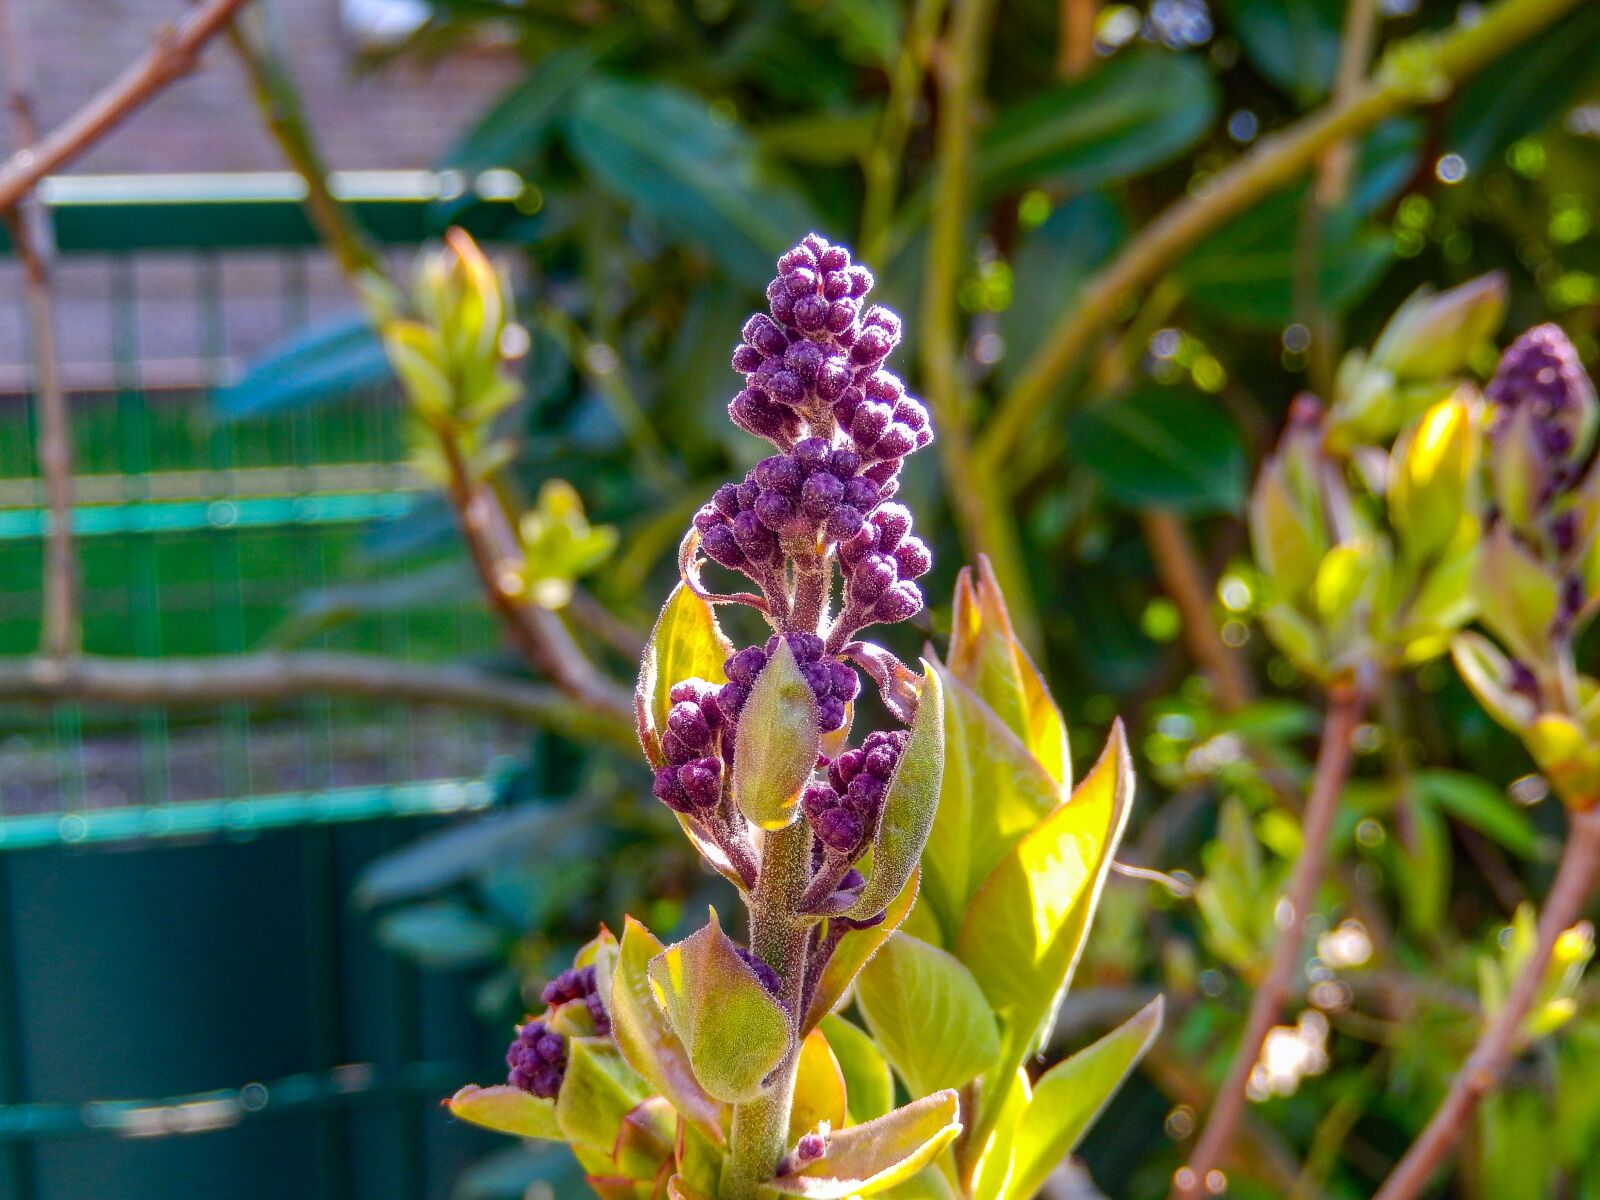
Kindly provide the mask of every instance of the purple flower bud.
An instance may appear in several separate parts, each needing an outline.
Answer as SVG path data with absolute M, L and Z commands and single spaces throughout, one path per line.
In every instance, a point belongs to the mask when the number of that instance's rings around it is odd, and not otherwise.
M 745 343 L 759 351 L 765 358 L 783 354 L 789 343 L 786 334 L 767 316 L 759 313 L 752 316 L 743 327 L 742 336 Z
M 807 332 L 816 332 L 825 328 L 829 322 L 830 306 L 820 296 L 808 295 L 796 300 L 793 312 L 793 322 L 801 330 Z
M 864 476 L 882 485 L 886 496 L 898 489 L 898 475 L 901 469 L 903 459 L 893 458 L 873 463 L 862 472 Z
M 848 663 L 835 659 L 830 659 L 828 664 L 831 678 L 830 690 L 832 695 L 843 701 L 853 701 L 860 692 L 860 679 L 856 672 Z
M 929 420 L 927 410 L 920 402 L 909 397 L 904 397 L 894 403 L 894 417 L 897 422 L 905 424 L 915 432 L 919 432 L 928 428 Z
M 703 534 L 714 527 L 725 523 L 726 517 L 708 504 L 697 511 L 692 522 L 695 528 Z
M 689 744 L 676 734 L 668 730 L 661 735 L 662 754 L 672 766 L 680 765 L 695 757 L 700 748 Z
M 778 268 L 781 274 L 787 275 L 803 267 L 808 268 L 817 266 L 817 261 L 811 250 L 804 245 L 800 245 L 786 252 L 778 261 Z
M 785 285 L 789 295 L 797 300 L 816 294 L 820 280 L 814 269 L 807 267 L 799 267 L 785 276 Z
M 711 727 L 697 702 L 687 701 L 671 706 L 666 726 L 686 745 L 692 748 L 702 748 L 710 745 Z
M 846 856 L 851 856 L 859 850 L 865 838 L 865 824 L 860 814 L 842 804 L 825 810 L 813 823 L 813 829 L 819 841 L 829 849 Z
M 760 350 L 752 346 L 741 344 L 735 348 L 732 358 L 732 366 L 735 371 L 747 375 L 758 370 L 765 360 Z
M 846 487 L 835 475 L 820 471 L 807 479 L 801 491 L 801 505 L 806 514 L 818 520 L 825 518 L 845 495 Z
M 757 501 L 755 513 L 764 525 L 775 534 L 783 534 L 793 526 L 796 520 L 796 506 L 790 498 L 778 492 L 772 491 L 763 491 Z
M 831 540 L 840 541 L 853 537 L 863 527 L 864 519 L 859 509 L 847 504 L 841 504 L 830 513 L 824 524 L 824 531 Z
M 866 448 L 874 446 L 888 428 L 892 417 L 892 410 L 889 406 L 873 401 L 868 401 L 861 404 L 852 418 L 850 426 L 851 435 L 859 447 Z
M 751 388 L 741 392 L 729 405 L 729 415 L 736 425 L 757 436 L 770 440 L 778 441 L 791 435 L 795 425 L 794 415 L 776 403 L 766 394 L 759 390 Z
M 708 756 L 689 762 L 678 768 L 677 775 L 679 787 L 693 810 L 705 810 L 715 807 L 721 796 L 721 763 L 719 759 Z
M 917 433 L 905 424 L 895 423 L 889 426 L 873 447 L 873 453 L 880 458 L 903 458 L 917 448 Z
M 796 1166 L 804 1166 L 819 1159 L 827 1152 L 828 1139 L 821 1132 L 808 1132 L 801 1137 L 796 1144 L 793 1155 Z
M 805 398 L 805 390 L 802 381 L 793 373 L 787 370 L 780 370 L 773 373 L 766 382 L 767 389 L 772 398 L 783 404 L 793 407 L 802 404 Z
M 859 387 L 847 386 L 833 403 L 834 416 L 842 428 L 848 429 L 856 413 L 864 401 L 864 394 Z
M 839 360 L 829 358 L 819 368 L 815 383 L 817 394 L 826 403 L 833 404 L 837 402 L 849 384 L 850 376 L 848 368 Z
M 508 1083 L 541 1098 L 554 1099 L 558 1093 L 566 1070 L 567 1058 L 564 1039 L 548 1031 L 542 1022 L 532 1021 L 519 1028 L 516 1037 L 507 1052 Z
M 777 455 L 761 460 L 754 469 L 755 480 L 762 488 L 791 496 L 799 491 L 804 478 L 800 463 L 786 455 Z
M 773 318 L 780 323 L 786 325 L 791 322 L 794 300 L 780 282 L 768 288 L 769 309 Z
M 879 623 L 891 624 L 907 620 L 916 615 L 923 608 L 923 597 L 916 585 L 905 581 L 897 584 L 877 600 L 872 611 L 872 618 Z
M 852 345 L 851 360 L 858 365 L 874 367 L 885 359 L 893 347 L 893 341 L 886 331 L 876 326 L 865 327 Z
M 753 686 L 756 678 L 767 663 L 767 654 L 761 647 L 748 647 L 728 657 L 724 664 L 724 672 L 730 680 L 743 685 L 747 688 Z
M 701 545 L 707 556 L 722 566 L 731 569 L 739 569 L 747 565 L 748 560 L 740 547 L 730 526 L 720 525 L 707 531 L 702 540 Z
M 771 561 L 779 551 L 777 536 L 752 512 L 745 512 L 736 517 L 731 528 L 740 547 L 749 558 L 757 563 Z
M 818 265 L 825 271 L 844 271 L 851 265 L 850 253 L 841 245 L 828 245 L 818 257 Z
M 827 306 L 824 323 L 829 332 L 842 333 L 851 326 L 857 315 L 855 301 L 848 299 L 840 299 Z
M 908 580 L 914 580 L 924 575 L 931 569 L 932 563 L 931 553 L 925 543 L 918 537 L 908 537 L 895 549 L 893 556 L 900 578 Z
M 712 503 L 718 511 L 731 519 L 737 515 L 741 509 L 738 499 L 738 492 L 736 484 L 726 483 L 717 488 L 712 498 Z
M 830 696 L 818 702 L 818 727 L 822 733 L 831 733 L 843 728 L 846 717 L 846 702 L 842 699 Z
M 797 442 L 793 450 L 793 456 L 802 469 L 808 471 L 818 469 L 827 463 L 829 456 L 829 445 L 825 439 L 818 437 L 810 437 Z
M 867 311 L 862 321 L 866 327 L 883 330 L 893 344 L 898 344 L 902 334 L 902 324 L 897 314 L 884 307 L 875 305 Z
M 823 295 L 830 301 L 835 301 L 850 296 L 851 281 L 848 272 L 841 270 L 830 270 L 823 276 Z
M 871 480 L 864 477 L 857 477 L 849 480 L 844 489 L 843 502 L 863 512 L 870 511 L 880 500 L 880 486 Z
M 887 553 L 893 551 L 910 532 L 912 520 L 909 510 L 902 505 L 894 503 L 882 505 L 872 516 L 869 523 L 877 530 L 877 548 Z
M 748 698 L 749 692 L 748 686 L 731 680 L 722 686 L 718 694 L 717 701 L 719 709 L 730 719 L 736 719 Z
M 831 473 L 842 479 L 848 479 L 861 469 L 862 461 L 861 456 L 853 450 L 845 448 L 832 450 L 828 458 L 828 468 Z
M 785 365 L 805 384 L 813 384 L 824 361 L 824 351 L 815 343 L 808 340 L 801 340 L 790 346 L 784 356 Z
M 893 407 L 897 406 L 905 395 L 904 384 L 899 378 L 890 372 L 880 370 L 873 373 L 866 381 L 865 392 L 868 397 L 876 401 Z
M 861 298 L 871 291 L 875 282 L 871 273 L 867 268 L 857 265 L 849 269 L 848 274 L 850 281 L 850 294 L 855 298 Z
M 798 664 L 812 663 L 820 659 L 824 650 L 824 643 L 821 637 L 813 633 L 803 631 L 787 634 L 786 638 Z
M 779 997 L 782 990 L 782 981 L 777 972 L 768 964 L 750 951 L 742 947 L 736 947 L 736 953 L 752 970 L 763 987 L 774 997 Z
M 849 577 L 849 597 L 852 602 L 863 605 L 871 604 L 877 600 L 898 582 L 899 576 L 894 560 L 880 553 L 872 553 L 862 559 L 852 570 Z
M 853 570 L 867 555 L 876 551 L 879 534 L 869 521 L 866 527 L 848 540 L 839 544 L 838 553 L 842 566 L 847 570 Z

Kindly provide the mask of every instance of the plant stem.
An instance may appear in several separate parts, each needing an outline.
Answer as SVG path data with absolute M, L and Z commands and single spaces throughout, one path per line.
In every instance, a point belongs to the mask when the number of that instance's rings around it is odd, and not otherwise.
M 1229 1071 L 1187 1165 L 1176 1174 L 1172 1191 L 1173 1200 L 1198 1200 L 1217 1193 L 1206 1182 L 1228 1152 L 1245 1107 L 1248 1081 L 1267 1035 L 1291 993 L 1307 924 L 1326 862 L 1329 835 L 1350 765 L 1352 737 L 1365 705 L 1361 691 L 1350 683 L 1331 687 L 1312 787 L 1303 813 L 1303 845 L 1292 871 L 1288 891 L 1279 902 L 1279 932 L 1267 973 L 1253 997 L 1243 1035 Z
M 79 569 L 72 525 L 74 455 L 68 403 L 61 379 L 54 300 L 51 287 L 52 233 L 48 217 L 30 187 L 4 215 L 15 251 L 22 264 L 39 416 L 38 461 L 45 482 L 49 527 L 46 541 L 40 647 L 43 654 L 65 659 L 80 652 Z M 25 16 L 16 0 L 0 2 L 0 39 L 17 152 L 30 153 L 39 138 L 34 108 L 32 75 Z
M 1098 0 L 1060 0 L 1060 15 L 1057 54 L 1057 74 L 1066 79 L 1075 79 L 1085 74 L 1094 62 L 1094 30 L 1097 16 Z
M 1118 319 L 1126 303 L 1161 277 L 1184 253 L 1235 215 L 1293 181 L 1328 149 L 1413 106 L 1438 102 L 1459 81 L 1534 34 L 1577 5 L 1580 0 L 1500 0 L 1470 25 L 1456 25 L 1444 33 L 1420 35 L 1393 46 L 1372 76 L 1360 88 L 1259 143 L 1257 147 L 1188 196 L 1172 205 L 1081 290 L 1076 304 L 1062 314 L 999 405 L 976 451 L 979 472 L 999 473 L 1060 398 L 1059 393 L 1097 336 Z
M 1569 833 L 1555 877 L 1539 921 L 1536 948 L 1522 968 L 1503 1006 L 1498 1010 L 1452 1082 L 1449 1091 L 1420 1137 L 1416 1140 L 1376 1194 L 1373 1200 L 1410 1200 L 1420 1194 L 1461 1136 L 1481 1099 L 1493 1090 L 1518 1047 L 1521 1029 L 1537 995 L 1558 937 L 1578 921 L 1600 874 L 1600 808 L 1571 812 Z
M 780 998 L 788 1011 L 793 1042 L 759 1098 L 734 1107 L 722 1189 L 725 1200 L 755 1200 L 762 1185 L 769 1180 L 785 1152 L 800 1043 L 798 1032 L 804 1016 L 803 1002 L 811 922 L 795 915 L 810 871 L 812 837 L 808 823 L 799 819 L 783 829 L 769 832 L 763 845 L 757 886 L 749 898 L 752 952 L 774 969 L 783 983 Z
M 1184 639 L 1194 660 L 1204 669 L 1211 680 L 1217 702 L 1225 711 L 1236 711 L 1252 700 L 1254 688 L 1238 652 L 1223 641 L 1211 616 L 1210 594 L 1213 589 L 1181 517 L 1171 511 L 1155 509 L 1140 511 L 1141 526 L 1162 587 L 1179 611 Z
M 917 0 L 907 25 L 906 36 L 890 77 L 890 90 L 877 136 L 863 166 L 865 184 L 860 241 L 860 259 L 876 264 L 880 262 L 893 209 L 905 147 L 914 119 L 933 41 L 946 8 L 946 0 Z

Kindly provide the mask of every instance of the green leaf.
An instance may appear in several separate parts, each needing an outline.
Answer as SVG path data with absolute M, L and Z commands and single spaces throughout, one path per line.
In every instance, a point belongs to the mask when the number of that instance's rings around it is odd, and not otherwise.
M 648 1085 L 624 1060 L 609 1037 L 572 1037 L 567 1039 L 567 1066 L 555 1107 L 556 1120 L 567 1141 L 601 1150 L 609 1155 L 613 1153 L 623 1121 L 649 1094 Z
M 344 398 L 357 391 L 393 382 L 394 377 L 382 339 L 365 314 L 341 316 L 288 338 L 252 362 L 241 379 L 214 394 L 214 410 L 220 419 L 230 421 L 266 416 L 292 409 Z
M 685 238 L 698 244 L 734 279 L 758 289 L 770 278 L 774 259 L 804 231 L 817 227 L 815 216 L 797 191 L 769 177 L 763 170 L 751 138 L 737 126 L 714 119 L 705 99 L 666 84 L 595 77 L 583 84 L 565 124 L 574 155 L 599 184 Z
M 923 680 L 908 740 L 886 790 L 869 873 L 859 899 L 848 913 L 853 919 L 864 919 L 881 913 L 906 886 L 917 867 L 935 820 L 945 760 L 943 690 L 937 672 L 923 659 Z M 741 716 L 740 731 L 742 740 L 745 717 Z M 735 779 L 737 784 L 738 760 L 736 756 Z
M 1133 507 L 1160 507 L 1193 514 L 1241 511 L 1246 493 L 1247 455 L 1238 427 L 1220 407 L 1202 394 L 1149 384 L 1082 412 L 1070 423 L 1069 438 L 1073 460 L 1094 471 L 1117 502 Z
M 1032 1029 L 1046 1021 L 1053 1012 L 1078 960 L 1103 883 L 1127 820 L 1133 794 L 1133 769 L 1119 720 L 1098 763 L 1073 794 L 1003 858 L 976 893 L 955 943 L 955 952 L 977 978 L 995 1011 L 1017 1032 L 1031 1039 Z
M 695 677 L 714 684 L 726 683 L 723 664 L 734 648 L 721 630 L 711 606 L 681 582 L 672 591 L 657 620 L 645 650 L 635 691 L 635 712 L 640 738 L 651 765 L 660 767 L 664 762 L 660 748 L 660 732 L 665 729 L 672 686 Z
M 696 1079 L 708 1094 L 727 1103 L 740 1103 L 760 1095 L 765 1078 L 782 1060 L 790 1045 L 789 1021 L 780 1004 L 764 987 L 752 968 L 738 956 L 735 945 L 722 931 L 714 909 L 707 925 L 685 940 L 670 947 L 650 962 L 649 977 L 655 996 L 687 1051 Z
M 872 1039 L 853 1023 L 839 1016 L 825 1016 L 819 1027 L 827 1038 L 845 1079 L 848 1114 L 851 1124 L 861 1124 L 887 1114 L 893 1108 L 894 1086 L 889 1065 Z
M 475 173 L 496 167 L 526 171 L 534 168 L 553 129 L 563 115 L 576 88 L 591 76 L 597 63 L 624 39 L 625 22 L 614 22 L 575 45 L 545 55 L 529 71 L 523 80 L 509 88 L 444 155 L 441 167 Z
M 1515 806 L 1502 791 L 1479 777 L 1462 772 L 1437 769 L 1418 771 L 1411 778 L 1411 785 L 1419 795 L 1434 807 L 1478 831 L 1521 858 L 1534 859 L 1544 856 L 1538 829 L 1525 810 Z
M 946 1091 L 929 1095 L 876 1120 L 832 1133 L 825 1155 L 796 1172 L 770 1181 L 766 1186 L 779 1193 L 819 1200 L 838 1200 L 880 1193 L 913 1177 L 961 1132 L 958 1098 L 954 1092 Z
M 999 1031 L 984 994 L 970 971 L 953 955 L 902 933 L 895 933 L 861 971 L 856 983 L 856 998 L 874 1038 L 913 1095 L 963 1086 L 989 1068 L 1000 1053 Z
M 1331 86 L 1338 63 L 1344 8 L 1342 0 L 1230 0 L 1228 7 L 1234 28 L 1252 65 L 1305 108 L 1326 94 Z
M 1600 40 L 1600 7 L 1587 3 L 1498 61 L 1493 70 L 1485 72 L 1465 87 L 1451 104 L 1443 138 L 1444 149 L 1461 154 L 1472 171 L 1485 167 L 1517 139 L 1537 132 L 1559 118 L 1600 75 L 1594 47 Z
M 788 1137 L 791 1145 L 803 1135 L 825 1125 L 830 1129 L 844 1127 L 847 1119 L 847 1081 L 840 1063 L 824 1033 L 813 1029 L 802 1041 L 797 1063 Z
M 625 917 L 625 928 L 608 995 L 607 1010 L 611 1018 L 614 1037 L 623 1056 L 657 1093 L 664 1096 L 714 1144 L 724 1143 L 725 1110 L 705 1092 L 696 1078 L 687 1052 L 651 991 L 648 966 L 665 948 L 644 925 L 630 917 Z
M 1195 143 L 1215 121 L 1220 93 L 1199 57 L 1154 51 L 1119 55 L 1080 80 L 1043 91 L 1002 111 L 980 140 L 975 154 L 974 175 L 980 191 L 988 196 L 1044 179 L 1081 192 L 1145 171 L 1171 159 Z
M 1037 1081 L 1016 1133 L 1014 1166 L 1004 1194 L 1007 1200 L 1032 1200 L 1060 1161 L 1071 1153 L 1154 1040 L 1163 1021 L 1163 999 L 1158 997 L 1117 1029 L 1052 1068 Z
M 800 792 L 815 769 L 821 743 L 817 699 L 800 671 L 787 639 L 779 638 L 776 649 L 759 675 L 738 718 L 731 792 L 735 803 L 747 819 L 766 830 L 783 829 L 796 819 Z
M 399 909 L 385 916 L 377 925 L 377 937 L 388 948 L 432 970 L 458 970 L 480 965 L 499 957 L 505 938 L 500 928 L 479 916 L 463 904 L 455 901 L 438 901 L 418 904 Z
M 460 1119 L 487 1129 L 520 1137 L 564 1142 L 565 1138 L 556 1120 L 554 1101 L 534 1096 L 530 1093 L 507 1084 L 486 1088 L 470 1085 L 465 1086 L 446 1102 L 451 1113 Z
M 872 957 L 894 931 L 902 925 L 913 908 L 917 899 L 920 874 L 918 869 L 884 912 L 883 920 L 865 928 L 850 930 L 843 935 L 825 967 L 815 989 L 802 1031 L 809 1031 L 841 1003 L 862 966 Z
M 952 943 L 974 892 L 993 868 L 1019 840 L 1062 800 L 1060 786 L 997 715 L 940 663 L 933 666 L 944 687 L 946 720 L 946 759 L 937 811 L 923 857 L 925 894 L 940 923 L 946 945 Z
M 935 1166 L 927 1166 L 910 1178 L 881 1194 L 891 1200 L 958 1200 L 957 1196 L 941 1171 Z

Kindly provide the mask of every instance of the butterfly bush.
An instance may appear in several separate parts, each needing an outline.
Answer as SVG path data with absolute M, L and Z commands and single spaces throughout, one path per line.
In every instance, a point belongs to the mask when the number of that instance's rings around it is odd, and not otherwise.
M 904 460 L 933 440 L 927 411 L 886 364 L 903 331 L 896 315 L 868 302 L 874 279 L 845 249 L 812 234 L 780 258 L 765 312 L 747 321 L 731 361 L 744 382 L 727 407 L 731 421 L 773 448 L 740 481 L 723 484 L 696 513 L 679 551 L 680 581 L 662 609 L 641 666 L 635 708 L 654 799 L 669 809 L 710 867 L 733 884 L 748 915 L 746 940 L 736 941 L 713 909 L 705 926 L 671 946 L 629 917 L 619 938 L 604 929 L 542 993 L 543 1011 L 516 1028 L 503 1085 L 465 1088 L 449 1102 L 456 1116 L 504 1132 L 568 1143 L 600 1196 L 724 1200 L 769 1196 L 1032 1197 L 1154 1036 L 1159 1004 L 1034 1082 L 1022 1068 L 1043 1043 L 1077 959 L 1131 801 L 1132 779 L 1120 726 L 1096 769 L 1074 791 L 1062 716 L 1017 641 L 986 562 L 959 577 L 948 663 L 928 654 L 914 669 L 867 634 L 918 615 L 932 556 L 897 497 Z M 728 605 L 751 609 L 769 628 L 753 645 L 734 646 L 716 614 Z M 887 726 L 857 729 L 864 684 L 873 688 Z M 895 1108 L 895 1076 L 911 1101 Z M 866 1028 L 843 1015 L 854 1001 Z

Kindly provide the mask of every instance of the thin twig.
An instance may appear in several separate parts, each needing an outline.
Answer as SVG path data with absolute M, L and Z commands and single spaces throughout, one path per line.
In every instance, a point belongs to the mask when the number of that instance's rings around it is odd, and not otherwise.
M 1023 641 L 1037 645 L 1038 631 L 1014 526 L 1002 509 L 990 504 L 990 487 L 975 469 L 971 452 L 971 422 L 974 404 L 965 355 L 958 292 L 970 248 L 968 228 L 974 108 L 978 98 L 986 44 L 996 0 L 959 0 L 952 8 L 951 25 L 936 68 L 939 97 L 936 173 L 921 316 L 921 377 L 938 432 L 936 443 L 946 484 L 946 494 L 971 554 L 987 553 L 1007 596 L 1014 622 Z
M 1208 1179 L 1226 1156 L 1245 1107 L 1249 1079 L 1267 1035 L 1292 992 L 1307 924 L 1324 870 L 1333 821 L 1350 765 L 1353 734 L 1365 707 L 1361 691 L 1348 683 L 1331 688 L 1314 777 L 1303 818 L 1303 844 L 1278 912 L 1279 937 L 1273 949 L 1268 971 L 1254 994 L 1241 1039 L 1228 1074 L 1188 1162 L 1175 1176 L 1172 1192 L 1173 1200 L 1198 1200 L 1216 1192 Z
M 865 186 L 859 244 L 862 260 L 876 264 L 881 260 L 898 187 L 905 148 L 914 122 L 933 42 L 946 8 L 946 0 L 916 0 L 901 49 L 890 76 L 890 89 L 876 138 L 863 164 Z
M 419 705 L 435 705 L 486 712 L 548 728 L 575 738 L 595 738 L 622 746 L 635 745 L 631 722 L 589 711 L 550 686 L 501 677 L 469 667 L 415 663 L 369 655 L 306 651 L 150 659 L 83 656 L 64 661 L 40 657 L 0 658 L 0 702 L 45 703 L 66 700 L 105 706 L 211 707 L 230 702 L 275 703 L 317 695 Z
M 1237 650 L 1224 643 L 1212 617 L 1210 599 L 1212 587 L 1180 517 L 1170 511 L 1153 509 L 1140 512 L 1141 527 L 1163 589 L 1178 608 L 1184 639 L 1194 660 L 1204 669 L 1211 680 L 1217 702 L 1226 711 L 1235 711 L 1252 701 L 1254 688 Z
M 168 84 L 192 70 L 203 47 L 228 24 L 249 0 L 208 0 L 176 24 L 159 27 L 147 52 L 34 148 L 15 152 L 0 167 L 0 209 L 12 209 L 42 180 L 85 152 Z
M 1572 813 L 1567 842 L 1539 921 L 1535 951 L 1524 964 L 1506 1000 L 1455 1077 L 1446 1096 L 1429 1123 L 1376 1194 L 1373 1200 L 1410 1200 L 1419 1195 L 1449 1155 L 1483 1097 L 1494 1089 L 1519 1046 L 1523 1025 L 1541 986 L 1558 937 L 1579 920 L 1600 873 L 1600 808 Z
M 40 650 L 59 659 L 77 654 L 82 645 L 79 609 L 79 572 L 72 525 L 73 485 L 73 449 L 70 415 L 61 376 L 50 276 L 53 238 L 48 218 L 31 188 L 3 215 L 23 271 L 39 418 L 37 453 L 45 488 L 49 523 L 46 537 Z M 17 153 L 30 153 L 39 138 L 33 103 L 33 82 L 25 14 L 14 0 L 0 0 L 0 51 L 3 55 Z
M 1060 0 L 1060 27 L 1058 31 L 1057 66 L 1058 74 L 1067 79 L 1075 79 L 1086 73 L 1094 61 L 1094 32 L 1099 0 Z
M 1062 388 L 1100 332 L 1118 320 L 1126 303 L 1162 276 L 1188 250 L 1234 216 L 1298 178 L 1329 147 L 1361 133 L 1406 108 L 1439 101 L 1455 84 L 1573 9 L 1580 0 L 1500 0 L 1471 24 L 1458 25 L 1443 33 L 1419 35 L 1392 48 L 1373 75 L 1351 97 L 1331 103 L 1271 137 L 1188 196 L 1172 205 L 1078 293 L 1076 303 L 1062 314 L 1002 400 L 976 449 L 980 473 L 1004 473 L 1006 463 L 1061 398 Z

